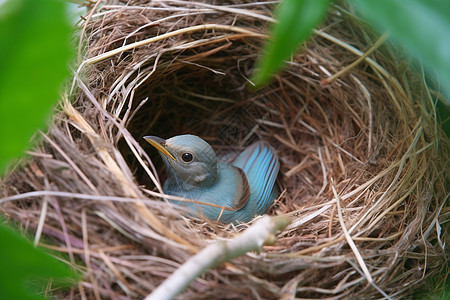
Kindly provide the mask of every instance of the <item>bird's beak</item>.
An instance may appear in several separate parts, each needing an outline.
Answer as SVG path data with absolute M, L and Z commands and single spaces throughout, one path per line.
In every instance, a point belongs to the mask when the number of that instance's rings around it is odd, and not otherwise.
M 164 139 L 154 136 L 144 136 L 144 139 L 153 146 L 159 151 L 163 154 L 168 158 L 170 157 L 171 158 L 176 161 L 176 159 L 166 148 L 166 142 Z

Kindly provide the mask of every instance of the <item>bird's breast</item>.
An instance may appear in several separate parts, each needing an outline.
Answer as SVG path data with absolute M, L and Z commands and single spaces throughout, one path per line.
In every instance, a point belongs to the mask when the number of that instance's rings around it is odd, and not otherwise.
M 168 194 L 183 197 L 194 201 L 178 202 L 178 204 L 189 207 L 196 215 L 203 215 L 210 219 L 216 220 L 221 216 L 220 220 L 223 222 L 232 222 L 233 216 L 227 217 L 226 216 L 244 207 L 248 200 L 250 195 L 250 187 L 245 174 L 242 169 L 223 163 L 219 163 L 217 181 L 212 185 L 208 187 L 194 186 L 188 186 L 169 178 L 164 185 L 164 192 Z M 230 219 L 229 221 L 222 218 Z

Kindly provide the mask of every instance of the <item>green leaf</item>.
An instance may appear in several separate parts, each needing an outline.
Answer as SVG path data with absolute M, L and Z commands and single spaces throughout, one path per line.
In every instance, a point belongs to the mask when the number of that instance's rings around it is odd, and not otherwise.
M 47 254 L 41 250 L 33 247 L 31 243 L 5 226 L 0 223 L 0 239 L 2 242 L 2 247 L 0 247 L 0 299 L 19 300 L 40 300 L 47 299 L 42 296 L 32 295 L 37 292 L 31 289 L 31 281 L 45 282 L 42 279 L 70 278 L 74 278 L 73 274 L 67 266 Z
M 440 79 L 448 98 L 450 95 L 450 1 L 434 0 L 378 0 L 374 1 L 360 0 L 352 0 L 353 3 L 369 21 L 383 30 L 387 30 L 395 39 L 405 45 L 410 52 L 423 60 L 426 65 L 436 72 Z
M 271 39 L 265 49 L 265 53 L 262 58 L 257 64 L 257 70 L 252 79 L 252 80 L 258 88 L 269 81 L 273 73 L 279 71 L 283 65 L 283 60 L 286 60 L 297 49 L 299 44 L 307 39 L 314 29 L 325 16 L 330 0 L 284 0 L 277 8 L 275 15 L 278 21 L 271 30 Z
M 42 128 L 45 124 L 51 108 L 58 98 L 59 89 L 64 78 L 69 74 L 67 63 L 72 52 L 70 43 L 71 27 L 66 14 L 66 3 L 59 0 L 10 0 L 0 6 L 0 128 L 0 175 L 4 170 L 6 163 L 13 158 L 20 156 L 23 152 L 37 128 Z
M 11 0 L 0 5 L 0 146 L 0 174 L 4 171 L 5 165 L 10 159 L 20 156 L 38 127 L 43 127 L 51 108 L 57 100 L 60 86 L 63 80 L 68 74 L 67 63 L 72 51 L 70 45 L 71 27 L 66 16 L 66 3 L 59 0 Z M 36 289 L 31 289 L 32 285 L 43 284 L 45 279 L 51 279 L 74 277 L 69 268 L 42 251 L 33 247 L 29 242 L 0 224 L 0 239 L 2 243 L 0 250 L 0 299 L 45 299 L 44 297 L 35 295 Z

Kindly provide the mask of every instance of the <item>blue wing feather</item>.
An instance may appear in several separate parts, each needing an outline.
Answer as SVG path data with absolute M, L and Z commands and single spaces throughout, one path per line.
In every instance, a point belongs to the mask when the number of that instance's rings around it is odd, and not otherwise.
M 247 176 L 250 187 L 250 197 L 247 209 L 254 210 L 254 213 L 259 214 L 263 214 L 270 206 L 275 197 L 273 193 L 275 181 L 279 170 L 279 161 L 277 156 L 270 146 L 265 141 L 259 141 L 246 148 L 236 159 L 231 165 L 241 168 Z

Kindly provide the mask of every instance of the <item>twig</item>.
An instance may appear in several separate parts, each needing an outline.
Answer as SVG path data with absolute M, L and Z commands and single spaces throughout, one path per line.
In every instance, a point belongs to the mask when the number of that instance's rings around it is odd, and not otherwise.
M 72 251 L 72 247 L 68 229 L 61 209 L 59 203 L 57 199 L 53 198 L 52 200 L 51 198 L 52 204 L 56 212 L 58 220 L 59 220 L 61 228 L 63 232 L 64 241 L 65 241 L 68 250 L 68 254 L 71 262 L 74 266 L 75 264 L 75 259 Z
M 388 300 L 392 300 L 392 298 L 388 295 L 377 285 L 373 282 L 370 284 L 385 297 L 384 298 Z M 354 264 L 351 260 L 347 260 L 350 265 L 352 265 L 355 270 L 362 276 L 364 276 L 363 272 L 358 268 L 356 264 Z
M 327 172 L 325 164 L 322 156 L 321 149 L 322 148 L 318 147 L 318 154 L 321 166 L 323 178 L 323 183 L 321 188 L 319 192 L 316 196 L 313 202 L 313 203 L 319 199 L 319 198 L 325 190 L 328 184 L 327 176 Z
M 372 47 L 361 56 L 352 63 L 340 71 L 329 77 L 321 81 L 321 85 L 326 85 L 331 83 L 343 75 L 349 72 L 356 66 L 364 60 L 377 49 L 378 49 L 378 47 L 382 45 L 388 37 L 388 33 L 385 33 L 378 39 Z
M 39 243 L 42 232 L 47 214 L 48 208 L 48 197 L 46 196 L 44 196 L 41 211 L 37 228 L 34 241 L 34 247 L 37 247 Z
M 273 244 L 276 238 L 275 234 L 286 227 L 290 222 L 290 218 L 283 216 L 276 217 L 262 216 L 254 225 L 238 236 L 230 240 L 219 240 L 208 246 L 192 257 L 169 277 L 157 288 L 149 295 L 144 300 L 155 300 L 172 299 L 186 289 L 189 285 L 192 282 L 205 271 L 214 267 L 221 263 L 242 255 L 250 251 L 260 251 L 263 245 L 268 244 Z
M 331 186 L 336 200 L 339 219 L 344 235 L 350 247 L 354 253 L 359 264 L 368 282 L 371 284 L 373 283 L 373 279 L 360 253 L 354 242 L 347 229 L 344 222 L 341 209 L 340 202 L 341 199 L 337 193 L 333 183 Z
M 245 34 L 252 37 L 267 38 L 267 35 L 262 34 L 240 27 L 217 24 L 203 24 L 180 29 L 157 36 L 140 41 L 129 44 L 109 51 L 88 59 L 81 63 L 78 69 L 79 71 L 86 65 L 92 64 L 96 63 L 120 53 L 142 46 L 158 41 L 172 37 L 180 34 L 189 33 L 202 30 L 225 30 L 232 31 L 240 33 Z
M 50 145 L 55 148 L 55 149 L 68 163 L 89 187 L 95 194 L 98 194 L 98 191 L 94 184 L 93 184 L 80 168 L 61 147 L 46 134 L 42 132 L 41 133 L 41 134 Z
M 90 248 L 88 240 L 88 229 L 87 222 L 86 211 L 84 208 L 81 213 L 82 228 L 83 244 L 86 265 L 87 269 L 87 273 L 92 283 L 92 288 L 94 292 L 95 299 L 97 300 L 101 300 L 101 298 L 97 280 L 94 275 L 94 273 L 91 262 L 90 253 Z
M 316 217 L 320 215 L 331 207 L 331 205 L 325 205 L 320 209 L 316 211 L 311 214 L 301 218 L 296 219 L 293 223 L 289 225 L 286 229 L 287 230 L 298 228 L 299 226 L 304 224 L 310 221 Z M 294 216 L 299 213 L 297 212 L 293 213 L 291 213 L 289 214 Z

